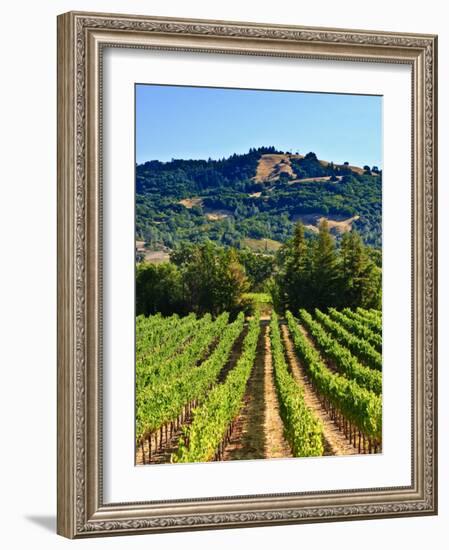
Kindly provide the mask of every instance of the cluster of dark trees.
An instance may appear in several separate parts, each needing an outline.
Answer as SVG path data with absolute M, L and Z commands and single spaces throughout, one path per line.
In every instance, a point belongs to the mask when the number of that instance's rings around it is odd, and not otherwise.
M 152 315 L 159 312 L 164 315 L 178 314 L 183 315 L 193 311 L 199 315 L 210 312 L 213 316 L 227 310 L 232 316 L 245 308 L 244 293 L 249 289 L 249 283 L 242 265 L 239 261 L 235 249 L 219 247 L 210 241 L 199 245 L 182 247 L 172 254 L 169 263 L 156 264 L 142 263 L 138 264 L 136 270 L 136 314 Z
M 372 254 L 369 248 L 365 246 L 359 234 L 355 231 L 348 232 L 343 235 L 338 247 L 328 228 L 327 222 L 322 220 L 317 237 L 313 239 L 305 239 L 303 224 L 296 224 L 293 238 L 288 241 L 280 251 L 278 259 L 278 269 L 271 286 L 273 299 L 276 309 L 283 311 L 287 309 L 294 311 L 303 308 L 310 310 L 316 308 L 325 309 L 329 307 L 349 307 L 380 308 L 382 297 L 382 273 L 380 265 L 380 255 Z
M 227 159 L 213 160 L 174 160 L 169 162 L 149 161 L 136 167 L 136 235 L 154 248 L 161 246 L 172 248 L 181 243 L 200 243 L 210 240 L 226 246 L 239 248 L 244 238 L 268 238 L 283 242 L 293 235 L 295 217 L 311 213 L 325 215 L 360 216 L 355 226 L 362 236 L 365 243 L 377 247 L 381 247 L 381 205 L 382 177 L 379 169 L 366 166 L 363 174 L 352 171 L 347 163 L 340 166 L 331 164 L 323 166 L 312 151 L 301 159 L 291 159 L 291 164 L 298 178 L 330 176 L 330 182 L 292 182 L 288 176 L 275 182 L 256 183 L 253 179 L 261 155 L 269 153 L 280 153 L 273 147 L 262 147 L 241 155 L 233 155 Z M 225 219 L 211 221 L 205 216 L 207 209 L 224 210 L 229 214 Z M 200 196 L 203 204 L 188 209 L 178 202 L 182 199 Z M 260 196 L 250 196 L 255 192 L 260 192 Z
M 212 190 L 231 187 L 244 191 L 253 189 L 258 186 L 251 179 L 255 174 L 260 157 L 265 154 L 276 153 L 276 148 L 270 147 L 251 148 L 247 154 L 234 154 L 227 158 L 216 160 L 210 159 L 206 160 L 174 159 L 169 162 L 163 162 L 156 160 L 146 162 L 136 167 L 136 194 L 145 194 L 149 193 L 157 195 L 183 198 L 187 192 L 188 196 L 207 193 Z
M 247 250 L 236 250 L 237 257 L 244 269 L 248 280 L 249 288 L 249 292 L 265 292 L 268 288 L 268 283 L 275 274 L 277 267 L 276 259 L 273 254 L 257 253 Z
M 291 158 L 291 164 L 297 178 L 323 177 L 327 176 L 331 177 L 331 181 L 337 181 L 338 177 L 350 176 L 354 174 L 348 162 L 345 162 L 341 165 L 337 165 L 332 162 L 325 164 L 321 164 L 315 153 L 310 152 L 302 158 Z M 381 172 L 377 166 L 371 167 L 367 165 L 363 166 L 364 175 L 381 174 Z
M 238 250 L 231 247 L 222 247 L 210 241 L 180 246 L 171 254 L 169 263 L 156 264 L 140 263 L 136 269 L 136 313 L 148 315 L 160 312 L 164 315 L 195 313 L 201 315 L 208 312 L 214 315 L 227 311 L 234 315 L 243 310 L 249 310 L 251 306 L 244 294 L 250 291 L 270 291 L 275 308 L 279 311 L 334 307 L 368 307 L 381 308 L 381 277 L 380 256 L 364 245 L 359 234 L 354 231 L 345 233 L 338 245 L 328 229 L 327 222 L 323 220 L 316 237 L 306 238 L 302 224 L 297 224 L 292 238 L 288 240 L 275 256 Z

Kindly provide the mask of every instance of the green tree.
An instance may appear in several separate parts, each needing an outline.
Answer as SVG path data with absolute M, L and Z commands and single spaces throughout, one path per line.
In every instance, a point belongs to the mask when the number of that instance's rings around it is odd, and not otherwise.
M 136 265 L 136 314 L 152 315 L 159 312 L 164 315 L 170 315 L 174 313 L 184 313 L 185 309 L 183 298 L 181 273 L 175 264 L 168 263 L 164 263 L 157 265 L 143 262 Z
M 266 281 L 274 274 L 275 268 L 275 259 L 273 255 L 267 254 L 256 253 L 246 250 L 240 250 L 238 253 L 238 258 L 244 269 L 250 285 L 250 291 L 254 292 L 263 291 Z
M 244 269 L 239 262 L 236 251 L 232 248 L 226 249 L 219 247 L 209 241 L 193 248 L 188 260 L 184 265 L 183 274 L 183 282 L 185 298 L 189 306 L 189 310 L 195 311 L 200 314 L 207 312 L 217 315 L 223 311 L 236 312 L 244 306 L 243 295 L 248 289 L 248 284 Z
M 337 272 L 337 257 L 334 237 L 330 233 L 327 220 L 324 218 L 320 221 L 318 237 L 314 243 L 312 255 L 312 267 L 311 271 L 313 278 L 314 291 L 312 297 L 315 307 L 322 308 L 326 308 L 336 303 L 337 281 L 338 277 Z
M 282 310 L 290 308 L 295 311 L 302 307 L 307 307 L 310 297 L 310 265 L 311 261 L 310 252 L 310 247 L 305 237 L 303 224 L 299 222 L 296 224 L 293 237 L 285 244 L 279 252 L 277 258 L 279 267 L 279 271 L 275 279 L 275 285 L 271 284 L 271 291 L 275 307 Z
M 382 270 L 372 262 L 370 262 L 367 267 L 365 280 L 364 291 L 362 296 L 361 307 L 366 308 L 382 309 Z
M 364 281 L 364 275 L 368 260 L 363 244 L 360 237 L 357 232 L 353 231 L 344 234 L 342 238 L 341 245 L 340 260 L 341 264 L 340 269 L 340 298 L 342 303 L 347 307 L 355 307 L 360 304 L 363 291 Z
M 335 239 L 330 233 L 327 222 L 325 219 L 320 223 L 318 236 L 305 239 L 303 225 L 296 225 L 294 236 L 279 251 L 276 258 L 278 270 L 274 278 L 270 279 L 268 286 L 272 296 L 274 306 L 279 312 L 288 309 L 295 311 L 302 308 L 312 311 L 316 308 L 325 309 L 329 307 L 355 307 L 380 308 L 382 296 L 381 288 L 382 276 L 381 267 L 374 262 L 379 260 L 377 255 L 373 255 L 372 249 L 364 245 L 360 235 L 355 231 L 343 235 L 339 248 L 337 248 Z
M 304 296 L 307 286 L 307 274 L 305 269 L 307 253 L 308 249 L 304 233 L 304 227 L 302 223 L 297 223 L 294 230 L 290 253 L 286 258 L 285 281 L 286 289 L 288 296 L 288 301 L 295 309 L 299 309 L 304 302 Z
M 219 311 L 229 311 L 232 315 L 243 309 L 245 304 L 243 296 L 249 289 L 248 281 L 243 267 L 239 261 L 237 251 L 232 248 L 228 248 L 224 253 L 218 265 L 216 283 L 216 306 Z
M 344 235 L 341 242 L 340 261 L 340 295 L 341 305 L 345 307 L 373 307 L 378 308 L 381 304 L 381 271 L 370 258 L 367 248 L 363 243 L 359 234 L 355 231 L 351 231 Z

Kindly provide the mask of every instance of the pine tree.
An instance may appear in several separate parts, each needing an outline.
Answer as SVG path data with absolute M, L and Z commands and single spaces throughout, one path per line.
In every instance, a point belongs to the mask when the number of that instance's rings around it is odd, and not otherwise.
M 313 288 L 313 295 L 310 300 L 314 302 L 314 307 L 325 308 L 336 305 L 337 297 L 337 258 L 334 238 L 330 233 L 327 220 L 324 218 L 320 221 L 318 237 L 315 243 L 312 258 Z
M 381 286 L 380 271 L 370 259 L 366 247 L 363 243 L 361 236 L 355 231 L 343 235 L 341 245 L 340 260 L 341 264 L 340 269 L 340 298 L 342 307 L 380 307 Z
M 342 240 L 340 256 L 341 260 L 340 279 L 340 300 L 345 307 L 355 307 L 360 303 L 363 290 L 363 284 L 364 272 L 368 261 L 361 238 L 356 231 L 344 233 Z
M 285 306 L 295 311 L 302 307 L 306 306 L 308 279 L 305 269 L 308 248 L 304 233 L 304 225 L 300 222 L 295 225 L 294 234 L 285 256 L 285 270 L 283 278 L 283 283 L 285 298 Z
M 344 234 L 337 250 L 335 238 L 331 235 L 327 221 L 324 217 L 319 226 L 318 236 L 306 238 L 302 224 L 297 224 L 293 236 L 282 248 L 277 255 L 278 272 L 271 290 L 276 309 L 296 311 L 302 307 L 312 312 L 315 308 L 324 309 L 331 307 L 363 307 L 380 309 L 382 294 L 382 272 L 370 255 L 369 250 L 364 244 L 359 234 L 355 231 Z

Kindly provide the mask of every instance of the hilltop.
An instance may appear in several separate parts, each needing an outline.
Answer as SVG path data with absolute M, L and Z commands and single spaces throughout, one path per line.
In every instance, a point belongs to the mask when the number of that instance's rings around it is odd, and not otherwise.
M 330 175 L 323 177 L 301 178 L 295 171 L 294 165 L 301 165 L 300 161 L 305 158 L 304 155 L 288 153 L 277 153 L 273 154 L 262 154 L 257 164 L 256 174 L 253 179 L 257 182 L 277 182 L 282 175 L 286 175 L 291 179 L 290 183 L 307 180 L 308 181 L 330 179 Z M 342 170 L 348 168 L 353 173 L 360 175 L 364 174 L 364 170 L 360 167 L 349 165 L 337 165 L 334 166 L 338 170 Z M 332 163 L 328 161 L 316 159 L 322 169 L 327 169 Z
M 235 154 L 219 160 L 191 160 L 175 159 L 169 162 L 151 161 L 136 166 L 136 238 L 146 242 L 151 250 L 169 250 L 180 242 L 200 242 L 207 238 L 222 244 L 245 248 L 275 250 L 292 234 L 294 225 L 299 220 L 303 222 L 309 235 L 315 235 L 320 219 L 327 218 L 331 230 L 338 238 L 343 233 L 357 228 L 366 244 L 377 247 L 381 245 L 381 208 L 382 174 L 376 167 L 357 167 L 348 163 L 338 164 L 320 159 L 312 151 L 305 155 L 277 150 L 273 147 L 262 147 L 241 155 Z

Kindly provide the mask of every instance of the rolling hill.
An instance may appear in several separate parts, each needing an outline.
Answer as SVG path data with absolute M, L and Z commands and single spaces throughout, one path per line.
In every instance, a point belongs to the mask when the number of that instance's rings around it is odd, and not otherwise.
M 217 160 L 189 160 L 175 159 L 169 162 L 151 161 L 136 166 L 136 239 L 146 242 L 148 248 L 155 250 L 169 250 L 181 242 L 199 242 L 210 239 L 224 245 L 257 248 L 274 250 L 292 234 L 294 224 L 299 220 L 303 222 L 309 235 L 313 236 L 321 219 L 327 218 L 331 230 L 338 238 L 342 233 L 356 229 L 362 236 L 365 243 L 378 248 L 381 244 L 381 217 L 382 173 L 375 167 L 360 167 L 318 159 L 312 151 L 304 155 L 284 152 L 271 147 L 262 147 L 243 154 Z M 270 242 L 270 247 L 263 245 L 263 241 Z

